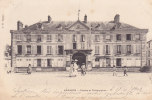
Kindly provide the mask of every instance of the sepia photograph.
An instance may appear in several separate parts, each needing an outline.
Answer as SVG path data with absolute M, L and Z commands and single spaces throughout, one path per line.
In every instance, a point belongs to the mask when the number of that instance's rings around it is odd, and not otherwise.
M 29 0 L 31 1 L 23 0 L 0 0 L 0 80 L 0 100 L 152 100 L 152 0 Z

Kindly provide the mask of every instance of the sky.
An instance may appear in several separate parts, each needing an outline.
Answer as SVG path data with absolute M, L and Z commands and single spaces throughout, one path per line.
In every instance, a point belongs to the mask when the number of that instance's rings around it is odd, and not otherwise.
M 78 18 L 78 9 L 80 9 L 80 20 L 83 20 L 85 13 L 88 17 L 88 21 L 109 21 L 113 20 L 113 19 L 116 14 L 120 14 L 120 21 L 134 26 L 140 28 L 145 29 L 149 29 L 149 33 L 147 35 L 147 40 L 148 40 L 152 39 L 152 32 L 151 34 L 152 28 L 152 2 L 148 0 L 0 0 L 0 12 L 2 17 L 1 18 L 0 23 L 0 27 L 3 35 L 0 37 L 2 41 L 1 44 L 10 44 L 10 30 L 16 30 L 17 28 L 17 21 L 20 20 L 25 25 L 31 25 L 37 22 L 41 21 L 45 21 L 47 20 L 47 16 L 50 15 L 53 21 L 76 21 Z M 1 23 L 3 23 L 3 29 Z

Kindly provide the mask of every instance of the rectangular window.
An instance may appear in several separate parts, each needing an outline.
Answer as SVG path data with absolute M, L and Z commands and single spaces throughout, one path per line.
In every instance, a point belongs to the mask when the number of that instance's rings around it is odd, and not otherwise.
M 135 36 L 136 40 L 140 40 L 140 34 L 136 34 Z
M 27 35 L 27 41 L 31 41 L 31 35 Z
M 62 42 L 63 40 L 63 35 L 59 34 L 58 35 L 58 42 Z
M 77 47 L 76 43 L 73 43 L 73 49 L 77 49 Z
M 63 55 L 63 46 L 58 46 L 58 53 L 59 55 Z
M 131 34 L 126 34 L 126 40 L 130 41 L 131 39 Z
M 47 54 L 52 54 L 52 46 L 47 46 Z
M 139 54 L 141 53 L 141 45 L 136 45 L 136 53 Z
M 37 67 L 41 67 L 41 59 L 37 59 Z
M 73 35 L 73 42 L 76 42 L 77 40 L 77 39 L 76 35 Z
M 121 34 L 117 34 L 116 37 L 117 41 L 121 41 Z
M 131 54 L 131 45 L 127 45 L 127 54 Z
M 121 45 L 117 45 L 117 54 L 121 54 Z
M 22 45 L 18 45 L 17 48 L 19 56 L 20 55 L 22 54 Z
M 106 55 L 109 55 L 110 53 L 110 46 L 108 45 L 106 45 Z
M 106 67 L 110 67 L 111 65 L 111 59 L 110 58 L 106 58 Z
M 47 41 L 52 41 L 52 35 L 47 35 Z
M 47 59 L 47 65 L 48 67 L 52 67 L 52 60 L 51 59 Z
M 95 54 L 99 54 L 99 46 L 95 46 Z
M 85 44 L 83 43 L 81 43 L 81 49 L 85 49 Z
M 31 45 L 27 45 L 27 54 L 31 54 Z
M 95 42 L 99 42 L 100 40 L 100 35 L 95 35 Z
M 16 35 L 16 39 L 17 41 L 21 41 L 22 39 L 22 35 Z
M 81 42 L 85 42 L 85 35 L 81 35 Z
M 111 36 L 110 35 L 106 35 L 105 39 L 108 40 L 112 39 L 111 38 Z
M 40 42 L 41 40 L 41 35 L 38 35 L 37 37 L 37 41 Z
M 37 54 L 41 54 L 41 46 L 37 46 Z

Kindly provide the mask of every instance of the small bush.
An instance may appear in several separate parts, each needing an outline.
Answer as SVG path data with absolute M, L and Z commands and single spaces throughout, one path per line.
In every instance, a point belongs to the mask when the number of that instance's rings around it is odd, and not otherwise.
M 140 71 L 143 72 L 148 72 L 152 69 L 151 68 L 150 66 L 142 66 L 144 67 L 140 68 Z

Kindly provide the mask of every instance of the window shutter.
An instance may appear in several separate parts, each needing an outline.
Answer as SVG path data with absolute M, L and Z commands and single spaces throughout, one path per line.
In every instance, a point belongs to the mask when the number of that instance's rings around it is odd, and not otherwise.
M 26 54 L 26 45 L 22 45 L 22 53 L 23 55 Z
M 96 35 L 94 35 L 94 39 L 93 39 L 95 43 L 96 41 Z
M 121 50 L 122 50 L 122 54 L 126 54 L 126 45 L 122 45 Z
M 105 46 L 107 45 L 103 45 L 103 55 L 107 54 L 106 53 L 106 47 Z
M 15 52 L 15 54 L 18 54 L 18 45 L 14 46 L 13 47 L 13 52 Z M 15 48 L 16 48 L 16 49 L 15 50 Z
M 133 50 L 133 45 L 131 45 L 131 53 L 133 54 L 134 53 Z
M 113 35 L 110 35 L 110 41 L 114 40 L 113 39 Z
M 54 41 L 58 41 L 58 36 L 57 34 L 55 38 L 56 40 Z
M 114 45 L 114 55 L 118 54 L 117 53 L 117 45 Z
M 40 35 L 41 37 L 41 41 L 45 40 L 44 39 L 44 35 Z
M 131 34 L 131 40 L 134 41 L 135 39 L 135 35 L 137 34 Z
M 37 55 L 37 45 L 35 45 L 33 46 L 34 50 L 33 49 L 35 55 L 36 53 Z
M 108 52 L 110 55 L 110 45 L 108 45 Z
M 56 55 L 58 55 L 58 46 L 56 46 Z
M 43 46 L 41 44 L 41 55 L 43 55 Z

